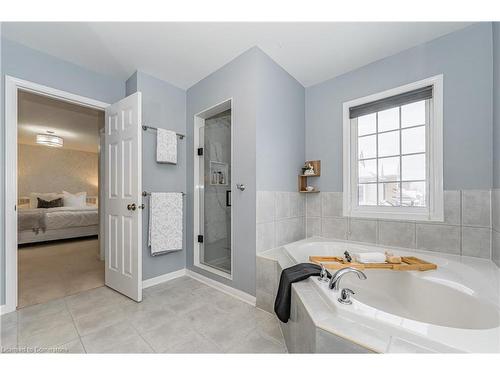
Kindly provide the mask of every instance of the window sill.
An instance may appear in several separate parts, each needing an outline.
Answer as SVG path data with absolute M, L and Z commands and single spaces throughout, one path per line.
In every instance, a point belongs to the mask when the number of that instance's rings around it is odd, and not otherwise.
M 388 212 L 372 210 L 353 210 L 350 212 L 344 212 L 344 216 L 352 218 L 369 219 L 393 220 L 398 221 L 408 221 L 431 222 L 443 222 L 445 218 L 441 215 L 436 215 L 432 216 L 427 212 L 418 213 L 414 212 Z

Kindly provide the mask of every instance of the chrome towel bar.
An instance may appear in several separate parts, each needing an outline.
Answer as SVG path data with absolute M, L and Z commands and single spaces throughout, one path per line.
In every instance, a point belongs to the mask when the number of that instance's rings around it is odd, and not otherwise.
M 147 129 L 154 130 L 159 130 L 157 129 L 159 128 L 145 125 L 142 125 L 142 128 L 145 132 Z M 181 139 L 182 139 L 186 136 L 185 135 L 180 133 L 176 133 L 177 136 Z
M 151 195 L 151 193 L 146 191 L 143 191 L 142 194 L 143 198 L 144 197 Z M 181 192 L 183 196 L 186 196 L 186 193 L 185 192 Z

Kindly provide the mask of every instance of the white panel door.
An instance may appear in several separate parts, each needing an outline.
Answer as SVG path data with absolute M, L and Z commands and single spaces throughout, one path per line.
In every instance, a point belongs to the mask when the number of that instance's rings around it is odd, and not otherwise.
M 105 284 L 136 301 L 142 301 L 142 215 L 140 211 L 141 201 L 142 174 L 141 169 L 142 157 L 141 148 L 142 142 L 141 125 L 141 93 L 137 92 L 108 107 L 105 114 L 105 189 L 104 193 L 105 199 L 104 205 L 105 217 Z

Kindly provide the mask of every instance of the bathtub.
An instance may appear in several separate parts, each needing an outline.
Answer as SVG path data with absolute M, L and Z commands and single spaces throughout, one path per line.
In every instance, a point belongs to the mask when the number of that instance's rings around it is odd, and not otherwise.
M 379 337 L 386 337 L 387 347 L 379 343 L 379 351 L 390 351 L 391 343 L 406 343 L 430 352 L 500 352 L 500 330 L 499 271 L 492 262 L 485 260 L 403 249 L 390 248 L 396 255 L 416 256 L 439 265 L 437 270 L 423 271 L 364 270 L 368 280 L 361 280 L 354 274 L 345 274 L 340 283 L 340 288 L 351 288 L 355 293 L 350 306 L 338 303 L 339 293 L 328 288 L 328 283 L 320 281 L 315 277 L 308 279 L 320 296 L 328 305 L 333 319 L 325 319 L 326 328 L 335 333 L 335 325 L 342 320 L 358 323 Z M 286 252 L 294 263 L 309 262 L 309 255 L 330 256 L 342 256 L 344 251 L 355 252 L 383 251 L 389 248 L 346 242 L 335 242 L 314 238 L 283 246 Z M 355 333 L 349 338 L 370 348 L 370 337 L 365 334 L 357 338 Z

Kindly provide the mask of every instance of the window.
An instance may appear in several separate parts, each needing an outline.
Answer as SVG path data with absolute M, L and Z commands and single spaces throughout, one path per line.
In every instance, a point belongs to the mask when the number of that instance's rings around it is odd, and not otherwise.
M 443 221 L 442 148 L 442 75 L 431 78 L 363 98 L 344 103 L 344 216 L 414 220 L 426 220 Z

